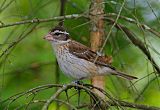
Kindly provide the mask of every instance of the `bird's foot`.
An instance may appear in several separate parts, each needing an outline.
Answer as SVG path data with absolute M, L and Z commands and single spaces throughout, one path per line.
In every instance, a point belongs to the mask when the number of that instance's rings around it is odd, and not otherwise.
M 80 94 L 81 88 L 77 85 L 79 85 L 83 86 L 83 82 L 79 80 L 76 80 L 71 83 L 75 84 L 75 87 L 73 87 L 77 90 L 78 96 L 78 107 L 80 103 Z
M 79 85 L 83 86 L 83 82 L 79 80 L 76 80 L 71 83 L 76 85 L 75 86 L 74 88 L 78 91 L 82 88 L 78 87 L 78 85 Z
M 75 80 L 74 82 L 73 80 L 73 84 L 79 85 L 83 85 L 83 82 L 79 80 Z

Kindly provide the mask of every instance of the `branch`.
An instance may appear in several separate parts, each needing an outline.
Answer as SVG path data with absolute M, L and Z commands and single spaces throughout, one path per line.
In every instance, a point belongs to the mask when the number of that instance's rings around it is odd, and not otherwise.
M 147 89 L 149 88 L 149 84 L 150 86 L 154 80 L 155 81 L 157 79 L 158 79 L 156 75 L 155 77 L 150 80 L 148 80 L 150 81 L 146 83 L 148 84 L 145 84 L 143 88 L 135 99 L 135 102 L 137 102 L 142 96 L 146 90 Z
M 45 103 L 47 101 L 45 100 L 34 100 L 29 103 L 26 103 L 22 105 L 20 105 L 16 108 L 13 110 L 20 110 L 27 105 L 30 106 L 28 105 L 40 103 Z
M 1 3 L 0 12 L 1 13 L 11 5 L 15 0 L 13 0 L 9 1 L 9 3 L 5 5 L 6 0 L 4 0 L 2 4 Z
M 61 2 L 60 9 L 60 16 L 64 16 L 65 14 L 65 8 L 66 0 L 61 0 L 60 4 Z M 63 19 L 59 21 L 59 25 L 62 26 L 63 26 L 64 22 L 64 19 Z
M 73 14 L 71 15 L 61 16 L 50 18 L 43 19 L 37 18 L 30 20 L 20 21 L 12 23 L 6 24 L 1 21 L 0 22 L 1 26 L 0 24 L 0 28 L 4 28 L 12 26 L 20 25 L 24 24 L 39 23 L 48 22 L 61 20 L 66 19 L 74 19 L 83 17 L 88 18 L 88 17 L 83 14 Z M 139 23 L 134 19 L 124 16 L 120 15 L 119 18 L 121 18 L 131 23 L 137 24 L 137 25 L 141 27 L 145 30 L 147 30 L 153 34 L 159 37 L 160 39 L 160 32 L 156 31 L 155 29 L 148 26 L 149 25 Z M 113 13 L 108 13 L 104 15 L 107 17 L 114 16 L 117 16 L 117 14 Z M 97 15 L 99 15 L 98 13 Z
M 86 16 L 83 14 L 71 14 L 73 15 L 60 16 L 51 18 L 41 19 L 37 18 L 30 20 L 21 21 L 12 23 L 6 24 L 1 21 L 0 29 L 1 28 L 3 28 L 13 26 L 25 24 L 27 24 L 40 23 L 45 22 L 56 21 L 66 19 L 74 19 L 84 17 Z
M 62 85 L 56 84 L 45 84 L 47 85 L 38 86 L 34 88 L 30 89 L 27 91 L 16 94 L 0 102 L 0 103 L 4 103 L 9 100 L 15 101 L 17 99 L 23 96 L 28 94 L 37 92 L 51 88 L 56 87 L 62 87 Z
M 152 28 L 149 26 L 145 24 L 140 23 L 137 21 L 135 19 L 124 16 L 123 17 L 122 15 L 118 17 L 126 21 L 137 25 L 138 26 L 142 27 L 143 29 L 148 31 L 155 35 L 156 36 L 160 38 L 160 32 L 157 31 L 153 28 Z M 116 18 L 117 14 L 115 13 L 109 13 L 105 14 L 105 17 L 111 17 L 115 16 Z
M 135 109 L 148 110 L 160 110 L 160 108 L 152 106 L 145 105 L 132 103 L 118 100 L 117 101 L 119 104 L 120 105 L 124 107 L 135 108 Z M 94 106 L 89 104 L 85 104 L 83 105 L 75 107 L 79 109 L 83 108 L 92 106 Z M 117 106 L 117 104 L 113 102 L 107 101 L 107 105 L 108 104 L 111 106 Z
M 43 110 L 48 110 L 49 105 L 59 96 L 62 92 L 68 90 L 66 89 L 70 89 L 70 86 L 63 86 L 62 88 L 58 89 L 56 93 L 54 94 L 53 95 L 50 99 L 48 99 L 46 103 L 44 105 L 42 109 Z
M 100 19 L 104 17 L 103 14 L 104 16 L 104 8 L 105 8 L 104 4 L 101 3 L 105 1 L 103 0 L 91 0 L 90 9 L 89 8 L 90 20 L 91 24 L 90 28 L 91 26 L 90 37 L 90 46 L 92 50 L 96 52 L 97 51 L 99 51 L 103 44 L 103 40 L 105 35 L 104 34 L 104 19 Z M 105 80 L 104 76 L 96 76 L 91 79 L 91 83 L 96 86 L 98 86 L 103 89 L 105 89 Z M 95 92 L 102 98 L 105 98 L 105 96 L 100 92 L 96 90 L 92 90 Z M 97 59 L 98 58 L 94 59 L 96 61 Z M 99 16 L 97 15 L 98 13 L 99 15 Z
M 160 108 L 158 107 L 151 106 L 147 105 L 139 104 L 127 102 L 118 100 L 115 101 L 118 103 L 120 103 L 118 104 L 124 107 L 127 107 L 132 108 L 146 110 L 160 110 Z M 106 102 L 108 103 L 112 106 L 116 106 L 117 104 L 113 102 Z
M 21 33 L 17 40 L 13 42 L 10 44 L 9 45 L 5 50 L 4 49 L 0 55 L 0 59 L 3 55 L 5 55 L 7 53 L 7 56 L 8 55 L 10 54 L 8 53 L 7 52 L 9 51 L 15 47 L 15 45 L 16 45 L 25 38 L 31 33 L 33 32 L 37 25 L 35 25 L 26 33 L 24 32 L 28 29 L 26 28 L 22 33 L 22 35 Z
M 92 85 L 87 84 L 83 86 L 81 85 L 70 84 L 66 85 L 59 89 L 45 104 L 43 108 L 43 110 L 47 110 L 47 109 L 51 103 L 52 102 L 63 92 L 67 90 L 72 88 L 73 87 L 77 87 L 86 91 L 89 93 L 90 96 L 91 94 L 95 96 L 94 97 L 98 98 L 98 100 L 102 100 L 103 102 L 103 104 L 104 102 L 106 106 L 120 106 L 132 108 L 147 110 L 160 110 L 160 108 L 158 107 L 150 106 L 142 104 L 137 104 L 129 102 L 118 100 L 110 96 L 107 92 L 100 88 L 96 87 Z M 100 98 L 96 93 L 92 91 L 92 89 L 96 89 L 105 95 L 110 99 L 110 101 L 106 101 L 106 100 Z M 96 106 L 94 105 L 90 105 L 88 104 L 87 106 L 87 104 L 83 107 L 90 106 Z M 80 108 L 79 106 L 75 108 Z
M 145 105 L 141 104 L 137 104 L 129 102 L 119 100 L 114 98 L 101 88 L 95 87 L 92 85 L 86 84 L 82 85 L 72 84 L 63 85 L 53 84 L 46 84 L 48 85 L 39 86 L 29 90 L 25 92 L 20 93 L 12 96 L 2 102 L 1 103 L 1 104 L 9 100 L 10 101 L 7 107 L 9 107 L 10 104 L 15 101 L 19 98 L 25 95 L 37 94 L 39 92 L 43 90 L 47 90 L 47 89 L 55 87 L 59 87 L 59 89 L 51 98 L 46 101 L 41 101 L 45 103 L 43 107 L 43 110 L 47 110 L 47 109 L 49 106 L 53 101 L 57 101 L 65 104 L 71 107 L 72 108 L 77 109 L 80 107 L 76 107 L 69 103 L 61 100 L 56 99 L 59 95 L 67 90 L 68 90 L 74 87 L 75 88 L 80 88 L 80 89 L 85 91 L 91 98 L 96 100 L 97 102 L 96 104 L 100 104 L 98 105 L 101 106 L 103 105 L 98 102 L 101 102 L 107 107 L 114 106 L 122 107 L 126 107 L 138 109 L 149 110 L 160 110 L 160 108 L 152 106 Z M 106 100 L 99 97 L 96 93 L 91 90 L 96 89 L 102 93 L 106 96 L 108 97 L 107 102 Z M 38 102 L 33 100 L 29 103 L 25 105 L 28 105 L 35 102 L 35 103 Z M 93 107 L 96 105 L 92 105 L 88 104 L 89 106 Z M 84 107 L 88 105 L 86 103 L 86 105 Z
M 64 92 L 74 87 L 75 88 L 81 89 L 86 91 L 85 92 L 95 101 L 98 102 L 102 101 L 105 102 L 105 101 L 102 97 L 102 99 L 93 91 L 93 87 L 95 86 L 90 85 L 86 84 L 88 85 L 79 85 L 71 83 L 72 84 L 63 85 L 63 87 L 58 90 L 54 95 L 50 97 L 44 105 L 42 109 L 43 110 L 48 110 L 49 105 L 63 92 Z M 105 91 L 103 89 L 99 88 L 101 91 Z M 99 105 L 102 106 L 102 105 L 103 104 Z
M 136 35 L 127 28 L 128 27 L 123 26 L 120 24 L 116 23 L 115 27 L 116 25 L 116 29 L 117 28 L 123 31 L 134 45 L 136 46 L 146 55 L 148 59 L 156 70 L 159 75 L 160 75 L 160 69 L 158 65 L 157 65 L 155 61 L 152 57 L 149 51 L 145 46 L 143 42 L 139 39 L 137 39 L 139 38 L 134 36 Z M 113 24 L 114 23 L 116 22 L 112 19 L 106 19 Z

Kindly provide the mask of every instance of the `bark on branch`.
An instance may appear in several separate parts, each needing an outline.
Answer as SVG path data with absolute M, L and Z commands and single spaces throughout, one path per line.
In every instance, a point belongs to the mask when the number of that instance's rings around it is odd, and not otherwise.
M 102 4 L 103 0 L 92 0 L 91 2 L 90 9 L 89 15 L 90 13 L 91 28 L 90 37 L 91 49 L 96 52 L 97 50 L 98 52 L 103 44 L 104 34 L 104 20 L 102 19 L 104 16 L 103 17 L 104 13 L 104 4 Z M 104 89 L 105 85 L 105 81 L 104 76 L 95 76 L 97 77 L 93 77 L 91 80 L 91 83 L 95 86 L 99 87 L 103 89 Z M 98 91 L 97 90 L 93 90 L 102 98 L 105 98 L 105 96 Z

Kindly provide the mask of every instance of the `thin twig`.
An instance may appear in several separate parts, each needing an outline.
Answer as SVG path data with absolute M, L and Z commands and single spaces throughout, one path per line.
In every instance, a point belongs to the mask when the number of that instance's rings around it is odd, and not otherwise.
M 58 89 L 58 90 L 51 98 L 50 96 L 50 100 L 49 98 L 46 103 L 44 105 L 42 109 L 43 110 L 48 110 L 48 108 L 52 101 L 58 97 L 62 92 L 67 90 L 67 89 L 70 87 L 66 85 L 66 86 L 61 87 L 63 88 Z
M 123 31 L 134 45 L 138 47 L 147 57 L 148 59 L 151 63 L 154 68 L 155 68 L 157 72 L 155 73 L 158 73 L 160 76 L 160 70 L 159 66 L 158 66 L 153 58 L 148 50 L 140 39 L 137 39 L 139 38 L 134 36 L 136 35 L 127 28 L 128 27 L 123 26 L 120 24 L 116 23 L 116 28 L 117 28 Z M 107 20 L 111 23 L 113 24 L 115 21 L 112 19 L 105 19 Z
M 37 25 L 35 25 L 26 33 L 25 33 L 28 27 L 22 32 L 22 35 L 21 33 L 17 40 L 13 42 L 1 53 L 0 58 L 7 53 L 8 56 L 10 54 L 6 52 L 10 51 L 9 50 L 14 48 L 15 46 L 16 45 L 25 38 L 31 33 L 32 33 Z
M 9 3 L 4 6 L 4 3 L 7 1 L 5 0 L 4 1 L 0 8 L 0 13 L 10 6 L 15 0 L 11 0 Z
M 111 27 L 106 37 L 101 49 L 100 48 L 100 52 L 101 54 L 107 42 L 109 37 L 110 37 L 111 33 L 119 18 L 125 3 L 125 0 L 124 0 L 122 6 L 121 6 L 118 14 L 115 21 Z M 94 63 L 95 63 L 99 56 L 97 55 L 94 61 Z
M 140 104 L 132 103 L 118 100 L 116 100 L 121 106 L 126 107 L 138 109 L 145 110 L 160 110 L 160 108 L 152 106 Z M 115 106 L 115 103 L 113 102 L 107 102 L 110 103 L 111 106 Z
M 62 85 L 56 84 L 48 84 L 46 85 L 38 86 L 34 88 L 30 89 L 27 91 L 16 94 L 0 102 L 0 103 L 4 103 L 9 100 L 15 100 L 21 97 L 30 93 L 32 93 L 40 91 L 51 88 L 56 87 L 62 87 Z
M 142 96 L 146 90 L 149 86 L 149 85 L 153 84 L 151 83 L 157 79 L 157 77 L 155 77 L 149 81 L 143 88 L 136 98 L 135 97 L 135 102 L 137 102 Z
M 6 24 L 4 23 L 0 25 L 0 28 L 3 28 L 13 26 L 25 24 L 29 24 L 38 23 L 47 22 L 60 20 L 67 19 L 74 19 L 86 16 L 83 14 L 73 14 L 71 15 L 61 16 L 49 18 L 43 19 L 36 18 L 31 20 L 19 21 L 20 22 L 10 23 Z
M 54 101 L 58 101 L 67 105 L 76 110 L 77 108 L 68 102 L 62 101 L 63 100 L 58 100 L 55 98 L 61 94 L 61 93 L 66 91 L 67 90 L 72 88 L 73 87 L 81 88 L 81 90 L 85 90 L 88 94 L 89 95 L 95 97 L 97 101 L 97 104 L 99 104 L 98 102 L 100 101 L 101 103 L 101 101 L 106 104 L 106 106 L 110 105 L 111 106 L 119 106 L 139 109 L 148 110 L 160 110 L 160 108 L 152 106 L 145 105 L 141 104 L 132 103 L 124 101 L 119 100 L 112 97 L 105 91 L 97 87 L 95 87 L 91 85 L 86 84 L 84 85 L 70 84 L 63 86 L 64 85 L 51 84 L 47 84 L 49 85 L 45 85 L 34 88 L 29 90 L 25 92 L 20 93 L 13 96 L 4 101 L 5 102 L 9 100 L 10 100 L 14 101 L 21 97 L 30 93 L 35 93 L 36 91 L 36 94 L 41 91 L 44 90 L 55 87 L 60 87 L 60 88 L 51 98 L 46 101 L 42 101 L 45 103 L 43 107 L 43 110 L 46 110 L 50 104 L 50 103 Z M 96 89 L 100 91 L 110 99 L 112 99 L 107 101 L 106 102 L 106 98 L 105 100 L 100 98 L 97 94 L 92 91 L 92 89 Z M 34 100 L 29 103 L 30 105 L 33 102 L 37 103 Z
M 156 29 L 152 28 L 149 26 L 145 24 L 137 22 L 138 21 L 132 18 L 121 15 L 121 16 L 118 17 L 126 21 L 137 25 L 141 27 L 145 30 L 149 31 L 150 32 L 156 36 L 160 38 L 160 31 L 159 33 Z M 113 17 L 118 15 L 115 13 L 108 13 L 104 15 L 106 16 L 104 17 Z

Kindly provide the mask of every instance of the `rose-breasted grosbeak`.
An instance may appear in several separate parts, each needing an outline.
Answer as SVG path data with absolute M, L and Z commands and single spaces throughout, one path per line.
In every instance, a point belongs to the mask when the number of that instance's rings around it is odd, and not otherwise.
M 112 66 L 107 63 L 106 58 L 105 56 L 99 56 L 98 53 L 97 53 L 93 51 L 88 47 L 87 47 L 84 45 L 71 39 L 70 39 L 68 31 L 67 33 L 64 28 L 59 26 L 57 26 L 48 33 L 44 38 L 45 39 L 51 42 L 53 48 L 55 52 L 57 60 L 61 70 L 68 76 L 75 79 L 75 80 L 79 80 L 87 78 L 90 78 L 94 76 L 101 75 L 106 75 L 110 74 L 115 75 L 128 79 L 128 80 L 137 79 L 137 77 L 132 76 L 125 74 L 122 72 L 118 71 Z

